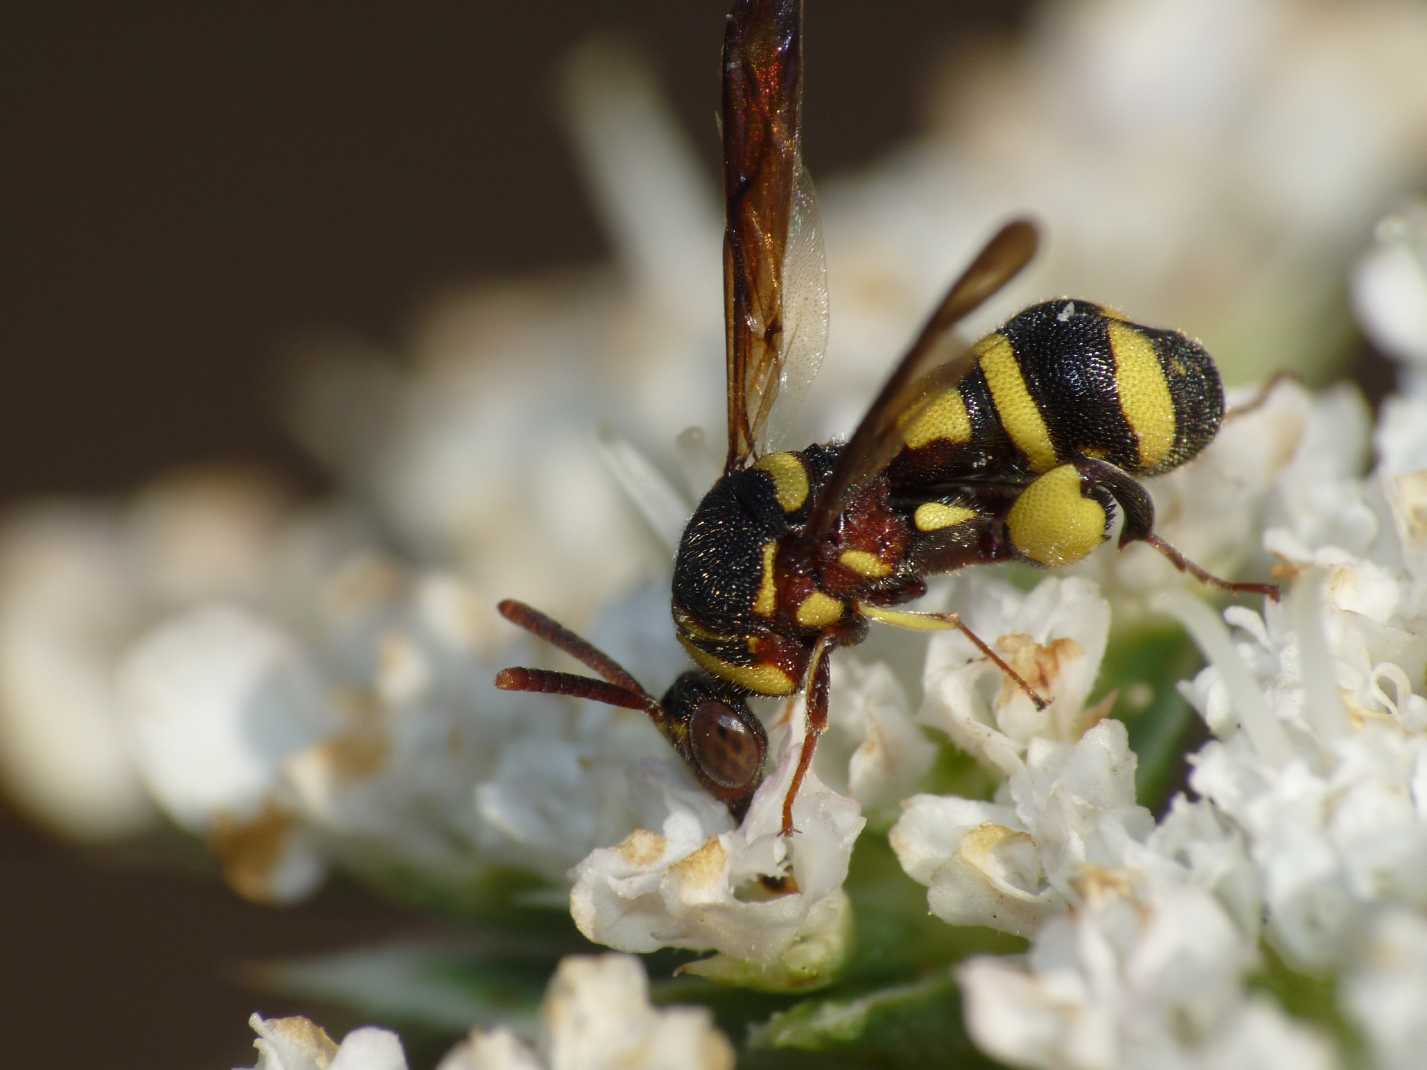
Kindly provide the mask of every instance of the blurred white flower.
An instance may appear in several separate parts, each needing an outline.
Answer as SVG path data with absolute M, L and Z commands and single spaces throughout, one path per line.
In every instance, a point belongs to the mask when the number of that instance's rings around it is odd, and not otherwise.
M 1378 347 L 1404 363 L 1412 374 L 1407 385 L 1408 392 L 1418 392 L 1427 374 L 1427 202 L 1417 202 L 1378 223 L 1374 247 L 1360 260 L 1352 276 L 1352 293 L 1356 317 Z
M 615 247 L 615 263 L 607 269 L 538 282 L 490 286 L 440 302 L 415 332 L 409 368 L 351 346 L 326 346 L 306 368 L 295 397 L 294 422 L 305 442 L 386 518 L 410 554 L 454 569 L 488 602 L 513 595 L 577 626 L 638 579 L 667 576 L 667 565 L 645 528 L 622 499 L 596 448 L 600 433 L 610 427 L 672 469 L 675 437 L 689 427 L 720 428 L 724 420 L 720 213 L 713 190 L 639 59 L 592 46 L 569 64 L 565 101 L 576 147 Z M 700 479 L 700 495 L 717 473 L 712 464 Z
M 949 65 L 934 137 L 887 177 L 903 196 L 864 187 L 860 195 L 885 226 L 864 219 L 854 234 L 902 252 L 906 267 L 886 269 L 882 284 L 896 293 L 895 279 L 927 272 L 922 234 L 959 235 L 970 222 L 1032 209 L 1047 223 L 1051 245 L 1033 281 L 1045 289 L 1109 301 L 1141 321 L 1181 327 L 1201 337 L 1237 382 L 1288 367 L 1314 370 L 1335 356 L 1342 339 L 1341 275 L 1375 218 L 1424 181 L 1424 160 L 1417 148 L 1427 134 L 1427 85 L 1418 75 L 1419 57 L 1427 52 L 1427 12 L 1409 0 L 1380 0 L 1348 6 L 1314 0 L 1137 3 L 1133 0 L 1097 0 L 1036 7 L 1027 39 L 999 53 L 977 39 L 974 51 Z M 864 262 L 840 250 L 829 225 L 832 263 Z
M 154 817 L 119 726 L 113 671 L 121 652 L 146 628 L 172 610 L 215 596 L 263 598 L 289 530 L 289 507 L 280 488 L 248 472 L 210 470 L 168 476 L 118 506 L 61 502 L 31 504 L 10 517 L 0 537 L 0 775 L 9 794 L 36 818 L 65 834 L 86 838 L 114 838 L 141 830 Z
M 707 1009 L 674 1007 L 658 1009 L 650 1006 L 647 980 L 638 960 L 621 954 L 596 957 L 569 957 L 562 962 L 551 983 L 542 1008 L 540 1030 L 532 1051 L 506 1030 L 478 1031 L 443 1060 L 437 1070 L 678 1070 L 732 1070 L 735 1052 L 726 1038 L 714 1027 Z
M 1420 1066 L 1427 1041 L 1427 1022 L 1421 1012 L 1427 989 L 1427 922 L 1420 914 L 1394 909 L 1376 917 L 1345 976 L 1341 998 L 1348 1015 L 1365 1038 L 1375 1066 L 1383 1070 L 1408 1070 Z
M 649 1001 L 648 983 L 640 963 L 627 955 L 571 956 L 561 962 L 547 990 L 533 1047 L 507 1028 L 477 1029 L 443 1059 L 436 1070 L 732 1070 L 735 1055 L 729 1041 L 713 1026 L 710 1013 L 702 1008 L 673 1007 L 656 1009 Z M 319 1027 L 305 1018 L 264 1019 L 255 1013 L 250 1020 L 257 1038 L 258 1062 L 249 1070 L 406 1070 L 407 1064 L 399 1039 L 390 1031 L 369 1027 L 354 1030 L 338 1045 Z
M 1248 853 L 1246 837 L 1236 824 L 1208 801 L 1178 794 L 1145 842 L 1124 844 L 1126 867 L 1157 883 L 1190 885 L 1211 893 L 1249 943 L 1257 943 L 1261 931 L 1263 912 L 1260 875 Z
M 696 798 L 706 821 L 728 823 L 727 811 L 699 791 L 677 757 L 643 716 L 606 707 L 496 691 L 492 683 L 498 664 L 480 655 L 477 621 L 489 612 L 458 579 L 438 574 L 410 574 L 371 553 L 358 553 L 312 573 L 309 612 L 298 617 L 218 605 L 177 616 L 140 642 L 125 661 L 121 677 L 138 766 L 153 796 L 178 823 L 212 840 L 238 889 L 255 898 L 287 900 L 306 894 L 333 860 L 378 879 L 391 870 L 458 897 L 492 866 L 512 865 L 556 879 L 589 851 L 665 814 L 660 794 L 641 789 L 661 777 L 673 794 Z M 641 596 L 630 604 L 643 611 L 650 599 Z
M 1422 889 L 1427 871 L 1427 818 L 1421 785 L 1427 769 L 1427 742 L 1422 733 L 1424 701 L 1411 693 L 1401 666 L 1364 657 L 1368 672 L 1329 651 L 1314 606 L 1284 622 L 1284 612 L 1267 612 L 1267 629 L 1246 609 L 1230 616 L 1248 625 L 1248 641 L 1231 648 L 1227 635 L 1203 639 L 1211 662 L 1188 692 L 1219 737 L 1195 755 L 1191 785 L 1242 829 L 1263 886 L 1268 935 L 1290 960 L 1324 970 L 1339 965 L 1361 937 L 1363 926 L 1384 903 L 1427 905 Z M 1294 598 L 1307 603 L 1316 584 L 1301 586 Z

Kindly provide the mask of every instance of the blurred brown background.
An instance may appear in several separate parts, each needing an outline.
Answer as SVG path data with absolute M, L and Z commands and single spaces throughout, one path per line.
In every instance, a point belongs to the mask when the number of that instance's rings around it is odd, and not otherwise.
M 26 5 L 10 14 L 0 47 L 3 238 L 0 329 L 7 401 L 0 425 L 0 495 L 6 501 L 50 493 L 117 491 L 175 463 L 230 458 L 265 461 L 317 488 L 322 478 L 284 436 L 276 401 L 284 339 L 311 327 L 340 327 L 397 345 L 414 310 L 439 287 L 599 259 L 604 248 L 576 174 L 554 103 L 554 68 L 573 45 L 601 31 L 627 38 L 650 56 L 712 174 L 723 0 L 621 0 L 617 2 L 233 5 L 131 1 L 125 4 Z M 251 1065 L 248 1012 L 297 1009 L 242 990 L 233 975 L 241 960 L 343 946 L 403 929 L 412 921 L 350 889 L 329 890 L 301 910 L 278 914 L 245 905 L 203 875 L 178 876 L 141 858 L 85 855 L 51 843 L 0 806 L 0 912 L 5 930 L 0 982 L 10 1065 L 139 1067 Z M 916 127 L 921 82 L 957 35 L 1013 25 L 1025 5 L 996 2 L 811 0 L 808 33 L 807 159 L 817 175 L 853 165 Z

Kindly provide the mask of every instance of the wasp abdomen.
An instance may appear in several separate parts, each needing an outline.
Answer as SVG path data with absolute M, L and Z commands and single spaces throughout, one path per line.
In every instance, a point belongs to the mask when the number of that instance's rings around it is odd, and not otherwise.
M 898 489 L 953 480 L 987 471 L 1039 474 L 1080 456 L 1100 458 L 1136 476 L 1154 475 L 1172 469 L 1195 455 L 1215 435 L 1223 414 L 1222 385 L 1212 360 L 1200 344 L 1177 332 L 1134 324 L 1117 312 L 1088 301 L 1063 299 L 1029 307 L 975 345 L 976 367 L 961 382 L 935 396 L 901 431 L 906 446 L 889 468 L 889 477 Z

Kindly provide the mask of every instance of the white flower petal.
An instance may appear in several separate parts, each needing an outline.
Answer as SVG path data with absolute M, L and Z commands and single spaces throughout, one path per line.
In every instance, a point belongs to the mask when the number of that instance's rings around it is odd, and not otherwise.
M 650 1070 L 722 1070 L 733 1066 L 733 1050 L 725 1038 L 712 1027 L 712 1015 L 705 1009 L 679 1008 L 656 1010 L 649 1005 L 647 980 L 640 962 L 627 956 L 607 955 L 598 957 L 571 957 L 563 961 L 549 988 L 543 1009 L 545 1047 L 552 1070 L 636 1070 L 641 1067 Z
M 469 1039 L 450 1052 L 438 1065 L 436 1070 L 543 1070 L 544 1064 L 522 1041 L 507 1029 L 502 1028 L 488 1031 L 475 1030 Z
M 254 1042 L 260 1056 L 252 1070 L 407 1070 L 407 1063 L 400 1042 L 394 1034 L 384 1030 L 368 1027 L 355 1030 L 344 1038 L 340 1046 L 334 1043 L 321 1028 L 304 1017 L 265 1019 L 255 1013 L 249 1022 L 260 1038 Z
M 891 832 L 891 843 L 905 871 L 928 888 L 931 912 L 952 924 L 978 924 L 1026 936 L 1079 897 L 1073 887 L 1087 873 L 1119 867 L 1154 825 L 1148 811 L 1134 804 L 1134 759 L 1123 723 L 1109 719 L 1095 726 L 1074 744 L 1033 739 L 1025 767 L 1010 779 L 998 796 L 1000 805 L 920 795 L 904 803 L 904 813 Z
M 725 1037 L 713 1027 L 711 1014 L 703 1008 L 674 1007 L 657 1009 L 650 1005 L 647 980 L 639 960 L 619 954 L 594 957 L 570 957 L 563 960 L 546 993 L 539 1038 L 534 1051 L 505 1029 L 477 1031 L 443 1060 L 437 1070 L 692 1070 L 732 1070 L 735 1052 Z
M 905 801 L 903 816 L 891 830 L 891 844 L 901 865 L 913 879 L 929 886 L 928 904 L 931 912 L 951 925 L 986 925 L 1020 935 L 1029 935 L 1066 906 L 1064 897 L 1046 882 L 1038 844 L 1021 826 L 1011 809 L 957 798 L 920 795 Z
M 1089 1070 L 1134 1067 L 1177 1069 L 1264 1065 L 1245 1061 L 1250 1053 L 1268 1054 L 1268 1043 L 1301 1055 L 1306 1066 L 1334 1066 L 1332 1052 L 1320 1037 L 1292 1023 L 1269 1003 L 1247 1001 L 1243 981 L 1254 960 L 1254 951 L 1213 898 L 1200 890 L 1165 883 L 1133 892 L 1114 882 L 1099 887 L 1087 886 L 1088 897 L 1076 912 L 1063 914 L 1044 925 L 1026 957 L 971 959 L 956 971 L 963 990 L 968 1030 L 983 1052 L 1019 1066 Z
M 783 800 L 801 749 L 800 719 L 771 733 L 770 749 L 781 754 L 776 771 L 761 784 L 740 827 L 719 833 L 707 794 L 697 790 L 667 791 L 670 810 L 659 833 L 639 828 L 616 847 L 597 849 L 576 867 L 570 907 L 578 928 L 590 939 L 621 950 L 647 951 L 666 946 L 716 951 L 732 959 L 747 962 L 775 977 L 786 955 L 803 956 L 810 945 L 824 946 L 807 928 L 810 918 L 841 931 L 843 917 L 814 910 L 825 897 L 840 894 L 854 842 L 863 825 L 856 803 L 833 793 L 810 770 L 794 803 L 795 836 L 781 835 Z M 818 964 L 823 971 L 841 963 L 842 942 L 831 940 L 840 958 Z M 791 878 L 793 891 L 764 883 Z
M 821 777 L 835 789 L 855 797 L 866 810 L 895 807 L 924 776 L 934 760 L 936 748 L 913 720 L 904 688 L 886 664 L 861 660 L 851 653 L 841 653 L 832 662 L 830 728 L 820 739 L 814 761 Z
M 1094 682 L 1109 634 L 1109 607 L 1093 583 L 1079 579 L 1048 578 L 1026 593 L 1003 581 L 977 575 L 957 582 L 950 601 L 969 627 L 998 650 L 1017 672 L 1050 703 L 1042 711 L 959 631 L 942 633 L 929 640 L 924 676 L 925 694 L 920 720 L 944 731 L 957 745 L 1005 776 L 1019 769 L 1029 740 L 1037 737 L 1074 742 L 1098 715 L 1085 709 L 1085 701 Z

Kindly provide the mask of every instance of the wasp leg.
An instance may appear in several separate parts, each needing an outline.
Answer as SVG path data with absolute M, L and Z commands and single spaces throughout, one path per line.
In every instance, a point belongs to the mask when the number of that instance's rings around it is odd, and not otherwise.
M 1153 502 L 1148 493 L 1139 483 L 1118 468 L 1103 461 L 1087 458 L 1077 458 L 1074 462 L 1083 479 L 1094 487 L 1107 491 L 1123 509 L 1125 518 L 1119 542 L 1121 548 L 1134 541 L 1143 541 L 1165 556 L 1177 570 L 1193 576 L 1201 582 L 1219 589 L 1237 593 L 1262 594 L 1274 601 L 1279 599 L 1278 585 L 1230 581 L 1210 573 L 1153 532 L 1154 514 Z
M 1189 574 L 1207 585 L 1235 593 L 1247 593 L 1264 595 L 1272 601 L 1277 602 L 1280 596 L 1279 586 L 1272 584 L 1229 581 L 1212 574 L 1185 556 L 1173 546 L 1155 534 L 1148 534 L 1143 540 L 1167 558 L 1176 569 Z
M 858 610 L 872 620 L 905 629 L 922 631 L 959 630 L 991 661 L 1031 699 L 1038 710 L 1043 710 L 1049 704 L 1032 686 L 974 632 L 962 622 L 957 614 L 951 612 L 941 613 L 931 613 L 889 609 L 859 602 Z
M 828 724 L 828 698 L 830 682 L 830 654 L 834 644 L 828 636 L 822 636 L 818 640 L 811 655 L 805 695 L 806 722 L 803 748 L 783 804 L 782 835 L 788 836 L 796 832 L 793 822 L 792 807 L 813 758 L 817 740 Z
M 1230 419 L 1246 415 L 1260 408 L 1264 405 L 1275 388 L 1285 381 L 1299 381 L 1300 377 L 1292 371 L 1282 370 L 1277 372 L 1264 382 L 1257 392 L 1249 399 L 1242 404 L 1229 409 L 1225 414 L 1224 420 Z

